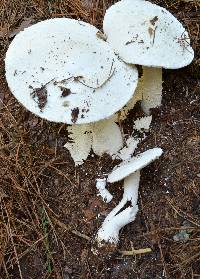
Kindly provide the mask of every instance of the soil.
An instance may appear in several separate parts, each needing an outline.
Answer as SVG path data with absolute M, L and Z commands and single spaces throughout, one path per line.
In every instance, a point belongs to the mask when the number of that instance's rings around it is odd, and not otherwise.
M 0 279 L 13 278 L 34 279 L 53 278 L 60 279 L 83 278 L 136 278 L 140 279 L 167 278 L 200 279 L 200 179 L 199 162 L 200 156 L 199 103 L 200 89 L 199 70 L 200 54 L 198 1 L 176 1 L 166 0 L 153 2 L 167 8 L 188 28 L 195 53 L 195 59 L 191 65 L 181 70 L 164 70 L 163 97 L 162 107 L 152 111 L 153 119 L 150 132 L 147 137 L 139 146 L 136 153 L 158 146 L 164 149 L 164 155 L 154 163 L 142 170 L 140 187 L 139 212 L 135 221 L 124 228 L 120 234 L 120 242 L 116 251 L 102 251 L 96 256 L 91 251 L 94 236 L 108 212 L 116 205 L 123 193 L 121 182 L 109 185 L 109 190 L 115 195 L 112 203 L 108 205 L 102 202 L 95 189 L 95 179 L 103 173 L 108 172 L 118 163 L 108 156 L 98 157 L 91 153 L 89 157 L 82 166 L 75 168 L 69 153 L 63 146 L 68 140 L 66 125 L 51 123 L 37 117 L 22 107 L 9 91 L 5 78 L 4 61 L 5 54 L 15 30 L 20 30 L 20 25 L 27 17 L 29 25 L 31 17 L 32 22 L 54 17 L 70 17 L 83 19 L 102 29 L 102 19 L 106 9 L 113 2 L 106 0 L 81 1 L 5 0 L 0 3 L 1 22 L 0 27 L 0 275 Z M 133 121 L 143 114 L 138 103 L 122 124 L 125 134 L 131 135 L 133 128 Z M 119 251 L 125 250 L 129 251 L 132 249 L 151 248 L 152 252 L 131 256 L 122 256 Z M 184 230 L 190 238 L 176 240 Z

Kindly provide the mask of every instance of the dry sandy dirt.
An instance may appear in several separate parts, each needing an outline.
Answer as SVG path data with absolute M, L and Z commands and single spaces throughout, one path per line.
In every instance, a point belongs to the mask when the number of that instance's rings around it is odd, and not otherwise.
M 52 17 L 67 17 L 78 18 L 102 28 L 102 19 L 106 9 L 113 3 L 109 0 L 73 0 L 1 0 L 0 5 L 0 278 L 42 279 L 47 278 L 65 279 L 78 278 L 136 278 L 140 279 L 167 278 L 178 278 L 195 279 L 200 278 L 200 177 L 199 163 L 200 155 L 199 107 L 200 85 L 199 75 L 200 49 L 199 31 L 200 27 L 199 1 L 163 0 L 151 1 L 169 9 L 188 29 L 195 52 L 195 59 L 191 65 L 183 69 L 164 71 L 163 103 L 161 107 L 153 111 L 153 123 L 146 139 L 137 149 L 135 153 L 157 146 L 162 147 L 165 153 L 160 159 L 143 170 L 140 186 L 139 211 L 135 222 L 125 227 L 121 233 L 118 250 L 112 253 L 104 252 L 96 256 L 91 253 L 92 241 L 84 236 L 92 238 L 108 212 L 119 200 L 122 194 L 122 183 L 109 186 L 115 197 L 111 205 L 105 205 L 97 195 L 95 188 L 95 179 L 97 175 L 112 169 L 116 162 L 107 156 L 100 158 L 91 153 L 84 165 L 75 169 L 73 162 L 68 152 L 63 146 L 68 139 L 66 126 L 47 122 L 35 116 L 23 108 L 11 94 L 5 81 L 4 62 L 5 52 L 16 33 L 24 26 Z M 131 135 L 133 128 L 133 121 L 142 114 L 139 103 L 122 124 L 125 133 Z M 132 249 L 151 248 L 152 253 L 123 257 L 118 251 Z M 183 231 L 183 226 L 189 237 L 187 240 L 174 241 L 174 236 Z

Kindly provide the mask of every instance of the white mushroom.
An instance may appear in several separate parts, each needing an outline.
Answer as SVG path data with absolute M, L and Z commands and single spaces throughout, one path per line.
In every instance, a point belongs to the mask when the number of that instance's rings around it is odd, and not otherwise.
M 93 149 L 94 153 L 100 156 L 104 153 L 111 155 L 113 159 L 115 158 L 119 158 L 123 160 L 130 158 L 133 154 L 134 150 L 136 149 L 137 145 L 144 137 L 140 138 L 132 137 L 126 140 L 126 146 L 121 150 L 124 140 L 122 136 L 122 132 L 117 124 L 119 122 L 125 120 L 129 112 L 135 105 L 138 101 L 142 100 L 142 94 L 144 90 L 143 79 L 139 79 L 137 87 L 133 96 L 129 102 L 118 112 L 109 119 L 100 121 L 95 123 L 93 127 Z M 135 126 L 134 128 L 139 130 L 143 129 L 148 130 L 152 120 L 152 116 L 146 117 L 135 120 Z
M 142 100 L 141 105 L 144 112 L 148 115 L 150 114 L 150 110 L 151 108 L 155 108 L 160 106 L 162 101 L 162 82 L 163 84 L 162 75 L 162 68 L 157 68 L 143 67 L 143 73 Z
M 113 5 L 107 10 L 104 18 L 103 27 L 105 33 L 108 41 L 123 60 L 127 63 L 142 65 L 150 67 L 160 67 L 172 69 L 175 69 L 183 67 L 189 64 L 193 60 L 194 54 L 193 50 L 190 46 L 190 42 L 188 33 L 179 21 L 167 10 L 155 4 L 153 4 L 147 1 L 135 0 L 123 0 Z
M 139 137 L 133 136 L 129 137 L 126 141 L 123 138 L 123 134 L 121 130 L 116 122 L 120 121 L 125 119 L 129 110 L 133 108 L 136 102 L 140 99 L 139 97 L 143 87 L 141 85 L 137 88 L 135 93 L 133 97 L 129 102 L 126 107 L 119 111 L 119 115 L 115 114 L 115 115 L 108 119 L 104 120 L 94 123 L 93 127 L 91 128 L 92 132 L 93 139 L 92 144 L 92 148 L 95 154 L 101 156 L 105 153 L 110 155 L 113 159 L 116 158 L 124 160 L 131 158 L 139 142 L 145 138 L 145 135 Z M 142 130 L 148 131 L 152 120 L 152 116 L 145 117 L 139 118 L 134 122 L 134 129 L 140 132 L 144 131 Z M 123 142 L 125 142 L 125 147 L 123 147 Z
M 107 40 L 113 47 L 116 53 L 127 63 L 142 65 L 148 67 L 154 67 L 159 68 L 152 71 L 152 69 L 144 69 L 144 73 L 145 86 L 148 86 L 143 93 L 143 108 L 146 113 L 149 113 L 149 109 L 153 106 L 158 106 L 161 102 L 162 75 L 161 68 L 175 69 L 183 67 L 191 63 L 194 57 L 194 52 L 190 45 L 190 41 L 188 33 L 179 21 L 169 12 L 165 9 L 159 6 L 143 0 L 123 0 L 110 7 L 107 11 L 104 18 L 103 27 Z M 154 95 L 153 100 L 149 102 L 149 95 Z M 148 82 L 154 79 L 157 84 L 156 86 L 154 82 Z
M 136 215 L 138 211 L 138 207 L 137 203 L 138 197 L 138 192 L 140 176 L 140 170 L 158 158 L 162 155 L 162 149 L 158 148 L 154 148 L 144 152 L 136 157 L 126 161 L 115 167 L 113 171 L 108 175 L 107 182 L 113 183 L 124 179 L 124 192 L 123 197 L 121 201 L 108 215 L 104 221 L 98 232 L 96 237 L 98 245 L 101 246 L 107 242 L 116 245 L 119 239 L 119 233 L 120 229 L 129 223 L 135 220 Z M 131 206 L 125 207 L 128 201 L 131 201 Z
M 75 166 L 83 164 L 87 158 L 92 148 L 95 155 L 101 156 L 105 153 L 111 156 L 116 153 L 122 148 L 123 144 L 123 140 L 121 132 L 119 126 L 117 125 L 112 116 L 112 118 L 94 123 L 77 125 L 72 125 L 67 128 L 70 135 L 71 140 L 64 145 L 69 151 L 75 163 Z
M 12 92 L 19 101 L 28 109 L 41 117 L 51 121 L 60 122 L 71 124 L 75 123 L 77 124 L 90 123 L 107 118 L 122 108 L 130 99 L 133 96 L 137 83 L 138 76 L 136 68 L 128 65 L 120 61 L 111 48 L 108 43 L 103 40 L 97 35 L 99 31 L 95 27 L 81 21 L 63 18 L 47 20 L 33 25 L 17 35 L 12 42 L 6 54 L 5 64 L 7 81 Z

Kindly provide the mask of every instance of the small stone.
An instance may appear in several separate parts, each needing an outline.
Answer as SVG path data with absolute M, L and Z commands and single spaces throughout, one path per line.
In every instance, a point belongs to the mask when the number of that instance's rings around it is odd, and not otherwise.
M 190 237 L 190 236 L 185 230 L 181 230 L 181 231 L 177 233 L 177 234 L 173 236 L 173 240 L 177 242 L 182 241 L 182 242 L 186 242 Z

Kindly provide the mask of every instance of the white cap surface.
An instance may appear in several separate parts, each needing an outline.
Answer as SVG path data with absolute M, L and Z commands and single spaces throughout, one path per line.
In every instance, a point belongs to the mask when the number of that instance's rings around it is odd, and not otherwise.
M 114 168 L 112 172 L 108 175 L 108 177 L 107 181 L 111 183 L 113 183 L 121 180 L 133 173 L 139 170 L 140 170 L 161 156 L 163 152 L 161 148 L 152 148 L 154 149 L 150 149 L 138 155 L 139 156 L 134 157 L 129 160 L 123 162 Z
M 18 34 L 12 42 L 7 52 L 5 61 L 6 73 L 8 84 L 12 92 L 19 101 L 30 111 L 41 117 L 51 121 L 71 124 L 75 123 L 77 124 L 94 122 L 109 117 L 124 106 L 132 96 L 137 84 L 138 74 L 136 68 L 127 65 L 120 61 L 114 53 L 109 44 L 97 36 L 98 29 L 93 26 L 83 22 L 71 19 L 61 18 L 46 20 L 31 26 Z
M 105 14 L 103 26 L 105 35 L 107 36 L 107 40 L 113 47 L 116 53 L 127 63 L 137 64 L 146 66 L 159 67 L 174 69 L 180 68 L 190 64 L 194 57 L 194 52 L 190 45 L 190 40 L 187 32 L 180 22 L 169 12 L 165 9 L 159 6 L 146 1 L 136 0 L 123 0 L 110 7 Z

